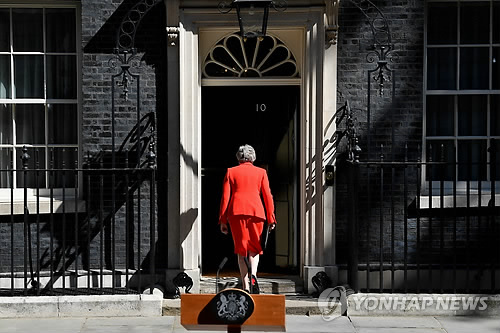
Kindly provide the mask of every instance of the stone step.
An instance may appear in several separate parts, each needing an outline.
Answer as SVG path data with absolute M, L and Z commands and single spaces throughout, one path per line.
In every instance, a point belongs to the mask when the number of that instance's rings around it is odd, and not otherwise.
M 300 277 L 296 276 L 280 276 L 278 277 L 267 276 L 263 277 L 259 277 L 258 282 L 261 293 L 270 294 L 279 294 L 292 295 L 301 294 L 303 290 L 303 286 Z M 217 282 L 215 277 L 201 277 L 200 284 L 200 293 L 216 293 L 216 286 Z M 242 288 L 238 278 L 234 277 L 221 277 L 218 282 L 218 287 L 219 291 L 228 288 Z

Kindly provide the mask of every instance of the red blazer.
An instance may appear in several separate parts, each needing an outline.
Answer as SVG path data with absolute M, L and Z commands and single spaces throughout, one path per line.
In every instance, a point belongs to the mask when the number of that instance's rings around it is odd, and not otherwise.
M 228 217 L 236 215 L 247 215 L 259 217 L 266 220 L 270 223 L 276 222 L 274 211 L 274 205 L 266 170 L 255 166 L 250 162 L 244 162 L 237 166 L 228 169 L 223 182 L 223 192 L 220 206 L 219 223 L 227 223 Z

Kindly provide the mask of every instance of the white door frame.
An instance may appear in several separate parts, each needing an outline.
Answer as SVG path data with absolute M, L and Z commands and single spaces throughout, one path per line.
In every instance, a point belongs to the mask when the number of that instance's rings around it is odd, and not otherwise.
M 301 86 L 299 126 L 300 134 L 299 152 L 300 184 L 298 203 L 301 207 L 299 219 L 300 236 L 299 245 L 300 266 L 306 291 L 313 291 L 310 282 L 312 275 L 335 265 L 335 258 L 331 254 L 334 249 L 334 220 L 324 222 L 324 216 L 333 217 L 332 204 L 323 202 L 328 189 L 323 189 L 323 154 L 324 144 L 334 144 L 324 140 L 330 135 L 324 129 L 323 123 L 330 123 L 335 112 L 336 79 L 323 77 L 323 72 L 336 75 L 336 46 L 334 58 L 326 59 L 324 7 L 306 8 L 289 8 L 284 12 L 270 12 L 268 31 L 280 38 L 288 31 L 299 31 L 302 37 L 299 47 Z M 169 84 L 169 105 L 178 105 L 179 114 L 169 114 L 169 179 L 178 179 L 178 182 L 169 182 L 169 269 L 186 271 L 194 279 L 193 293 L 199 284 L 201 248 L 201 85 L 201 49 L 206 47 L 200 39 L 200 32 L 207 30 L 219 30 L 221 36 L 238 30 L 235 14 L 221 14 L 215 9 L 180 9 L 178 48 L 178 62 L 168 61 L 169 73 L 179 73 L 178 102 L 170 100 L 175 94 Z M 293 79 L 271 81 L 280 85 L 298 83 Z M 240 84 L 255 85 L 259 80 L 241 79 Z M 204 79 L 206 85 L 226 84 L 222 82 Z M 326 83 L 331 85 L 333 79 L 335 86 L 324 87 Z M 329 127 L 328 132 L 335 129 Z M 282 40 L 287 43 L 285 36 Z

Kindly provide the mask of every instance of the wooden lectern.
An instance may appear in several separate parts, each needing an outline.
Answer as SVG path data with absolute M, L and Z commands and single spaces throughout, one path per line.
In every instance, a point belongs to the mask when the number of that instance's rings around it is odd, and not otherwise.
M 284 295 L 262 294 L 254 294 L 250 295 L 242 290 L 230 288 L 222 291 L 217 294 L 181 294 L 181 325 L 190 330 L 222 330 L 227 329 L 228 332 L 241 332 L 241 330 L 262 331 L 286 331 L 285 322 L 285 316 L 286 312 Z

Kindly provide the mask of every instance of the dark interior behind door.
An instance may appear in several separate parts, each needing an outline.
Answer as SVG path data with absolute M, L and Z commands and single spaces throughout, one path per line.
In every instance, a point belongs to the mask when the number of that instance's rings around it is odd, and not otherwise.
M 267 169 L 280 225 L 277 233 L 271 235 L 267 250 L 261 258 L 260 271 L 274 271 L 277 266 L 288 267 L 293 266 L 292 254 L 296 252 L 296 230 L 292 230 L 294 216 L 297 212 L 294 204 L 296 175 L 296 117 L 298 113 L 299 97 L 299 86 L 262 86 L 256 87 L 235 86 L 231 87 L 203 87 L 202 92 L 202 266 L 203 275 L 214 272 L 221 261 L 226 256 L 230 257 L 226 269 L 238 271 L 231 237 L 220 233 L 217 223 L 223 178 L 227 168 L 237 165 L 235 154 L 240 145 L 249 144 L 255 148 L 257 157 L 256 165 Z

